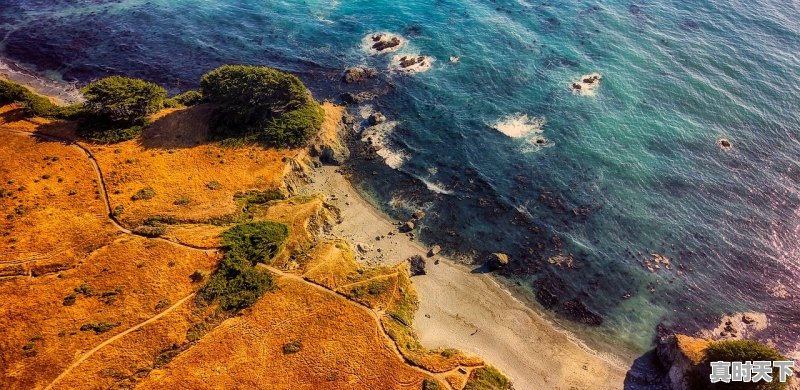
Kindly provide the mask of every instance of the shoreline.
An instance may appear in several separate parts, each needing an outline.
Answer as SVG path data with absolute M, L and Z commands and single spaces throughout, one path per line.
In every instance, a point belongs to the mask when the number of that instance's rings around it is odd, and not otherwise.
M 527 304 L 508 287 L 491 275 L 473 273 L 465 266 L 441 256 L 427 257 L 428 248 L 398 232 L 396 223 L 369 202 L 335 166 L 314 167 L 310 182 L 300 190 L 300 194 L 323 193 L 328 197 L 328 202 L 340 209 L 342 222 L 326 234 L 340 237 L 363 249 L 358 251 L 358 260 L 365 265 L 393 265 L 417 254 L 427 259 L 427 274 L 411 277 L 420 299 L 414 325 L 421 342 L 428 348 L 454 348 L 479 356 L 505 373 L 519 389 L 536 388 L 622 388 L 629 364 L 619 357 L 594 350 L 572 332 L 561 327 Z
M 43 75 L 39 75 L 33 71 L 25 68 L 5 57 L 0 56 L 0 79 L 5 79 L 27 87 L 37 93 L 50 98 L 59 104 L 73 104 L 82 102 L 83 98 L 78 89 L 75 85 L 62 81 L 58 81 Z
M 572 332 L 560 326 L 535 309 L 501 280 L 487 274 L 472 273 L 466 266 L 441 256 L 427 257 L 428 248 L 398 231 L 397 224 L 378 208 L 374 206 L 355 188 L 347 177 L 336 166 L 323 166 L 311 169 L 311 182 L 299 188 L 298 194 L 321 193 L 341 211 L 342 221 L 325 234 L 346 239 L 355 247 L 366 248 L 357 252 L 359 262 L 370 266 L 397 264 L 417 254 L 427 259 L 427 275 L 413 277 L 412 282 L 419 295 L 419 308 L 416 313 L 414 327 L 422 343 L 429 348 L 455 348 L 480 357 L 505 373 L 519 389 L 538 388 L 622 388 L 626 372 L 630 365 L 616 356 L 594 350 Z M 73 87 L 53 81 L 48 81 L 19 69 L 9 79 L 62 103 L 80 101 L 63 99 L 78 92 Z M 0 76 L 5 77 L 4 70 L 11 67 L 0 57 Z

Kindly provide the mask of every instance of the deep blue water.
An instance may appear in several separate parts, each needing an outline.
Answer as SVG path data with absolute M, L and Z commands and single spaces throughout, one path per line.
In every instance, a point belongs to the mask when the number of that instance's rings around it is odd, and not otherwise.
M 45 74 L 81 84 L 108 74 L 124 74 L 156 81 L 175 92 L 196 86 L 201 73 L 224 63 L 247 63 L 271 66 L 298 74 L 319 98 L 337 99 L 341 92 L 368 88 L 383 95 L 368 104 L 384 113 L 393 124 L 381 130 L 392 168 L 380 160 L 362 162 L 357 184 L 391 214 L 403 218 L 418 207 L 429 211 L 419 233 L 422 241 L 442 243 L 449 254 L 481 257 L 490 252 L 509 252 L 513 264 L 506 271 L 561 316 L 578 302 L 603 317 L 603 325 L 587 333 L 643 350 L 651 344 L 657 323 L 690 331 L 706 325 L 724 311 L 766 311 L 771 326 L 758 337 L 775 341 L 784 351 L 795 351 L 800 329 L 800 118 L 800 4 L 781 0 L 739 1 L 437 1 L 187 1 L 0 0 L 0 54 Z M 392 54 L 370 55 L 361 44 L 366 35 L 383 31 L 399 34 L 409 42 L 397 52 L 434 57 L 430 71 L 408 75 L 388 70 Z M 381 78 L 364 86 L 344 87 L 339 80 L 343 68 L 361 64 L 378 67 Z M 500 123 L 523 117 L 545 121 L 540 130 L 514 137 L 497 130 Z M 569 84 L 594 71 L 603 75 L 594 97 L 572 93 Z M 671 258 L 672 270 L 649 271 L 641 265 L 655 253 Z M 556 255 L 572 256 L 573 267 L 553 265 L 548 259 Z M 724 151 L 716 141 L 728 138 L 734 147 Z M 535 144 L 536 138 L 547 139 L 546 147 Z

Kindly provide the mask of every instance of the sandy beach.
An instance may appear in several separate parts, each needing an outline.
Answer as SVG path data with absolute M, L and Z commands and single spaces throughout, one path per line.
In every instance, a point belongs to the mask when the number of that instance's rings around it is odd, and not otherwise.
M 480 356 L 506 373 L 513 381 L 516 389 L 622 389 L 627 364 L 603 357 L 583 346 L 575 339 L 514 297 L 489 275 L 472 273 L 466 268 L 440 256 L 427 259 L 427 275 L 413 277 L 413 281 L 420 298 L 420 307 L 415 319 L 415 327 L 423 344 L 430 348 L 453 347 Z M 360 252 L 360 260 L 367 265 L 395 264 L 417 254 L 425 256 L 428 250 L 405 235 L 397 232 L 397 226 L 387 217 L 362 198 L 336 167 L 325 166 L 314 170 L 311 183 L 301 191 L 307 193 L 326 193 L 329 202 L 340 209 L 343 222 L 333 228 L 330 234 L 347 240 L 367 250 Z

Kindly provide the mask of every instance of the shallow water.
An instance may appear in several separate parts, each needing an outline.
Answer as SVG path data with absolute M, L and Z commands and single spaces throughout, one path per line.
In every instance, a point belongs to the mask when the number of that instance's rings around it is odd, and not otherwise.
M 568 301 L 576 299 L 605 319 L 593 334 L 642 350 L 650 346 L 657 323 L 692 331 L 727 311 L 750 310 L 767 312 L 771 326 L 758 336 L 775 340 L 784 351 L 795 350 L 800 323 L 797 289 L 800 285 L 800 165 L 800 86 L 795 82 L 800 71 L 800 8 L 795 1 L 686 1 L 529 2 L 523 1 L 233 1 L 70 1 L 0 0 L 0 54 L 54 78 L 83 83 L 104 75 L 120 73 L 157 81 L 175 92 L 196 86 L 200 74 L 225 62 L 269 65 L 301 75 L 318 98 L 337 99 L 340 92 L 365 87 L 383 94 L 370 103 L 392 122 L 379 131 L 386 148 L 378 160 L 364 162 L 358 184 L 399 219 L 419 207 L 429 210 L 419 235 L 422 241 L 442 243 L 449 254 L 476 256 L 498 251 L 511 254 L 513 265 L 506 271 L 545 299 L 557 313 L 565 313 Z M 363 46 L 364 37 L 376 32 L 395 32 L 409 41 L 393 54 L 373 55 Z M 345 87 L 338 82 L 343 68 L 360 64 L 381 69 L 380 79 L 363 87 Z M 394 55 L 426 55 L 434 59 L 430 70 L 409 75 L 391 70 Z M 594 94 L 574 94 L 569 85 L 596 71 L 603 76 Z M 650 272 L 641 264 L 655 253 L 669 257 L 673 269 Z M 572 256 L 572 266 L 551 264 L 551 256 Z M 733 148 L 724 151 L 716 142 L 729 138 Z

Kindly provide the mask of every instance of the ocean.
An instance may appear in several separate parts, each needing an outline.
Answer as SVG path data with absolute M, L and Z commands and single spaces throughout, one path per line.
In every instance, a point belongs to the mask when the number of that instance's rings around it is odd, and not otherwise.
M 770 326 L 754 336 L 771 341 L 786 353 L 800 349 L 800 144 L 800 2 L 773 0 L 741 1 L 493 1 L 447 0 L 374 1 L 0 0 L 0 56 L 51 80 L 81 85 L 106 75 L 121 74 L 156 81 L 174 93 L 196 87 L 201 74 L 226 62 L 266 65 L 299 75 L 317 98 L 340 102 L 340 93 L 371 92 L 376 98 L 350 107 L 356 116 L 378 110 L 388 119 L 370 135 L 381 148 L 376 155 L 355 149 L 354 182 L 374 203 L 401 221 L 420 208 L 427 212 L 416 233 L 420 242 L 442 245 L 445 254 L 479 264 L 492 252 L 509 253 L 512 263 L 500 272 L 580 335 L 641 353 L 652 346 L 657 327 L 689 332 L 715 325 L 722 313 L 745 311 L 766 312 Z M 395 34 L 405 42 L 396 52 L 375 54 L 369 50 L 369 38 L 376 33 Z M 380 76 L 361 85 L 340 82 L 344 68 L 360 65 L 377 68 Z M 397 70 L 397 56 L 426 56 L 427 70 L 411 73 Z M 575 92 L 572 84 L 595 72 L 600 80 Z

